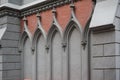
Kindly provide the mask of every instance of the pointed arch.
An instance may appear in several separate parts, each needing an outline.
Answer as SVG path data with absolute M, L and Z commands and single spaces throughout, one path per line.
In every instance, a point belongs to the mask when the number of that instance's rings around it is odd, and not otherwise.
M 45 51 L 46 39 L 46 34 L 42 27 L 40 26 L 42 25 L 38 25 L 38 26 L 35 31 L 33 36 L 32 43 L 32 52 L 33 50 L 35 54 L 34 55 L 34 60 L 33 58 L 34 62 L 34 76 L 35 78 L 33 79 L 37 80 L 41 79 L 42 80 L 44 78 L 43 75 L 46 75 L 44 74 L 45 72 L 46 65 L 45 67 L 46 63 L 45 65 L 46 61 L 45 63 L 46 59 L 45 61 L 46 57 Z
M 71 30 L 71 29 L 75 28 L 79 31 L 80 35 L 81 38 L 82 36 L 82 31 L 81 27 L 77 21 L 76 23 L 76 20 L 71 19 L 67 25 L 64 31 L 63 38 L 63 43 L 67 44 L 65 43 L 67 43 L 68 36 Z M 81 41 L 82 41 L 82 40 L 81 39 Z
M 46 34 L 44 30 L 38 27 L 35 31 L 33 36 L 32 43 L 32 49 L 35 50 L 35 46 L 37 42 L 38 37 L 41 35 L 43 35 L 44 39 L 45 37 L 45 42 L 47 38 L 46 35 Z
M 66 69 L 67 67 L 66 73 L 67 71 L 67 80 L 73 80 L 73 79 L 77 80 L 81 80 L 82 78 L 82 48 L 81 44 L 82 38 L 82 31 L 81 27 L 78 22 L 75 21 L 77 20 L 73 20 L 76 18 L 72 19 L 71 19 L 67 25 L 66 28 L 64 32 L 63 39 L 63 44 L 64 42 L 63 46 L 65 47 L 65 53 L 68 55 L 66 55 L 67 57 L 66 62 L 67 60 Z
M 60 33 L 61 39 L 63 36 L 62 28 L 60 26 L 53 23 L 51 27 L 48 32 L 47 39 L 47 45 L 50 46 L 51 45 L 52 37 L 56 31 Z
M 31 36 L 25 31 L 24 31 L 21 36 L 19 43 L 19 50 L 21 53 L 21 58 L 22 66 L 21 64 L 22 70 L 22 76 L 21 74 L 22 78 L 23 79 L 27 78 L 32 79 L 32 68 L 32 62 L 30 61 L 32 57 L 31 46 Z M 27 68 L 29 66 L 31 66 L 31 67 Z M 26 63 L 27 63 L 27 64 L 26 65 Z
M 26 38 L 28 37 L 30 40 L 31 42 L 31 37 L 27 31 L 23 31 L 23 33 L 22 33 L 19 41 L 19 45 L 18 48 L 19 46 L 19 51 L 22 52 L 23 50 L 24 43 Z
M 47 45 L 49 46 L 49 50 L 50 64 L 50 80 L 61 80 L 62 76 L 62 69 L 61 71 L 62 67 L 61 68 L 62 64 L 62 47 L 61 42 L 62 44 L 62 39 L 63 35 L 61 27 L 53 23 L 50 29 L 49 30 L 47 38 Z

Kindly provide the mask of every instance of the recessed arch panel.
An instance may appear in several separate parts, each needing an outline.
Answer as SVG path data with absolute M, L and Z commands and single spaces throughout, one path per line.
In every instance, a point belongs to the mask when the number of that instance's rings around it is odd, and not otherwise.
M 34 63 L 34 74 L 35 78 L 33 79 L 38 80 L 45 80 L 46 78 L 47 73 L 46 72 L 47 68 L 46 64 L 47 66 L 46 62 L 47 64 L 46 60 L 47 62 L 46 58 L 47 56 L 45 48 L 46 42 L 46 36 L 45 32 L 41 26 L 38 27 L 38 29 L 37 27 L 33 37 L 32 42 L 32 48 L 34 52 L 34 59 L 33 57 Z
M 19 46 L 19 50 L 21 54 L 21 68 L 22 66 L 21 74 L 22 72 L 21 77 L 23 79 L 32 79 L 32 58 L 31 45 L 31 37 L 25 30 L 22 34 L 21 38 L 20 39 Z
M 67 55 L 67 67 L 65 68 L 67 68 L 66 72 L 67 70 L 67 80 L 82 80 L 82 48 L 81 44 L 82 38 L 82 33 L 81 26 L 77 24 L 74 20 L 71 20 L 68 24 L 64 32 L 63 39 L 63 43 L 66 43 L 63 45 L 67 47 L 65 47 L 65 52 Z
M 71 28 L 75 27 L 79 32 L 81 38 L 82 36 L 82 31 L 81 26 L 74 21 L 75 20 L 70 20 L 65 29 L 63 37 L 63 42 L 66 43 L 67 43 L 69 32 L 70 34 Z M 81 39 L 81 41 L 82 41 L 82 40 Z
M 62 31 L 61 27 L 54 24 L 53 24 L 49 30 L 47 38 L 47 44 L 49 48 L 49 52 L 48 52 L 50 55 L 50 80 L 62 80 L 62 44 L 61 46 L 62 42 L 62 38 L 63 34 L 62 36 Z
M 60 34 L 58 31 L 56 31 L 53 33 L 52 42 L 52 46 L 51 44 L 52 51 L 51 55 L 52 65 L 52 80 L 62 80 L 62 48 L 61 44 L 62 42 Z
M 36 46 L 36 64 L 37 68 L 36 66 L 37 70 L 36 69 L 37 73 L 37 80 L 46 80 L 46 58 L 45 45 L 46 44 L 45 41 L 46 43 L 44 36 L 41 34 L 39 34 Z
M 31 44 L 30 40 L 27 36 L 24 43 L 24 45 L 23 49 L 24 47 L 23 51 L 24 63 L 23 61 L 24 74 L 24 79 L 32 79 L 32 58 L 31 47 L 30 43 Z
M 81 51 L 81 44 L 80 35 L 79 31 L 75 28 L 72 28 L 68 38 L 68 65 L 69 69 L 68 67 L 69 75 L 69 79 L 72 80 L 81 80 L 82 72 L 81 71 L 82 65 L 81 62 L 82 64 L 81 58 L 81 54 L 82 56 Z

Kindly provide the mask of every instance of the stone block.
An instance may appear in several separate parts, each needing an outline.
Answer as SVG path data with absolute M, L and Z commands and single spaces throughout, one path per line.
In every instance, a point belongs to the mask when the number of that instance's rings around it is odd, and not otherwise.
M 18 41 L 14 40 L 2 40 L 1 43 L 2 43 L 2 47 L 10 47 L 8 48 L 13 47 L 15 48 L 18 47 Z
M 0 63 L 0 72 L 3 68 L 3 65 L 4 64 Z
M 93 58 L 93 60 L 92 64 L 93 68 L 99 68 L 97 69 L 101 68 L 99 69 L 108 68 L 116 68 L 116 64 L 115 57 L 96 57 L 98 58 Z
M 15 68 L 17 69 L 21 69 L 21 63 L 15 63 Z
M 18 49 L 19 48 L 2 48 L 2 52 L 4 53 L 1 54 L 19 54 Z
M 5 39 L 15 40 L 19 40 L 20 38 L 20 33 L 12 32 L 5 32 L 4 36 L 2 37 L 3 41 L 4 39 L 7 40 Z
M 2 80 L 2 74 L 3 74 L 1 70 L 0 72 L 0 80 Z
M 115 35 L 116 42 L 120 43 L 120 37 L 117 37 L 120 35 L 120 31 L 116 30 L 116 37 Z M 119 26 L 120 26 L 120 25 L 119 24 Z
M 6 24 L 13 24 L 20 25 L 20 19 L 16 17 L 6 16 L 2 17 L 0 19 L 0 24 L 3 24 L 1 25 Z
M 9 70 L 4 72 L 6 72 L 6 74 L 3 78 L 3 80 L 21 80 L 20 77 L 21 77 L 20 70 Z
M 3 63 L 3 70 L 14 70 L 15 68 L 15 63 Z
M 7 21 L 8 23 L 20 25 L 20 19 L 16 17 L 8 16 L 7 17 Z
M 103 56 L 103 48 L 104 50 L 103 45 L 96 45 L 98 46 L 93 46 L 92 49 L 92 56 Z
M 92 73 L 91 80 L 104 80 L 104 75 L 103 77 L 104 73 L 103 75 L 103 70 L 93 70 Z
M 115 42 L 115 31 L 110 31 L 108 32 L 96 33 L 92 33 L 92 35 L 91 40 L 93 45 L 96 44 L 103 44 L 108 43 Z
M 3 77 L 3 78 L 7 76 L 7 71 L 2 71 Z
M 13 25 L 15 24 L 7 24 L 7 31 L 16 32 L 20 32 L 20 25 L 15 25 L 17 24 Z
M 0 55 L 0 62 L 3 62 L 3 57 L 4 56 Z
M 116 80 L 116 70 L 104 70 L 104 77 L 105 79 L 103 80 Z
M 4 55 L 3 58 L 3 62 L 20 62 L 21 60 L 20 55 Z
M 20 76 L 20 70 L 10 70 L 12 71 L 7 71 L 7 76 L 10 77 Z
M 7 16 L 3 16 L 5 17 L 1 17 L 0 20 L 0 25 L 7 24 Z
M 20 33 L 12 32 L 5 32 L 4 37 L 3 35 L 2 39 L 6 39 L 15 40 L 19 40 L 20 38 Z
M 116 68 L 120 68 L 120 56 L 116 56 Z
M 105 44 L 104 47 L 104 56 L 116 55 L 116 44 Z

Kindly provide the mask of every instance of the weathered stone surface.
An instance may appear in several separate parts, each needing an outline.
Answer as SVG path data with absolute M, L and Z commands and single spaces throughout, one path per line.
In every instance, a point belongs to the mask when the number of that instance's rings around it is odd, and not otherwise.
M 18 41 L 14 40 L 4 40 L 0 41 L 2 42 L 2 47 L 14 47 L 14 48 L 18 47 Z
M 20 33 L 12 32 L 5 32 L 4 36 L 1 38 L 4 40 L 17 40 L 18 41 L 20 37 Z
M 0 26 L 3 27 L 7 27 L 6 31 L 2 38 L 1 43 L 2 48 L 0 48 L 0 53 L 1 71 L 0 71 L 2 75 L 1 76 L 3 77 L 0 77 L 1 78 L 0 80 L 22 80 L 20 79 L 21 75 L 20 73 L 21 69 L 21 60 L 20 56 L 18 52 L 18 44 L 20 36 L 20 22 L 19 18 L 7 16 L 3 16 L 5 17 L 1 17 L 0 20 Z
M 19 54 L 18 49 L 19 48 L 2 48 L 3 52 L 2 50 L 2 53 L 0 53 L 1 54 L 11 54 L 14 55 L 12 54 L 16 55 Z
M 116 55 L 116 50 L 115 52 L 116 44 L 105 44 L 104 47 L 104 56 L 107 56 Z
M 3 56 L 3 62 L 20 62 L 21 58 L 20 59 L 20 55 L 7 55 L 9 54 Z
M 92 43 L 95 44 L 103 44 L 108 43 L 115 42 L 115 31 L 108 31 L 110 32 L 105 32 L 93 34 L 91 38 L 92 38 Z
M 92 56 L 103 56 L 104 52 L 104 48 L 103 45 L 96 45 L 98 46 L 93 46 L 92 49 Z
M 104 75 L 103 77 L 104 73 L 103 75 L 103 70 L 93 70 L 92 73 L 92 79 L 90 80 L 104 80 Z
M 7 31 L 19 33 L 20 31 L 20 25 L 18 24 L 5 24 L 9 27 L 7 27 Z
M 100 57 L 98 58 L 93 58 L 93 64 L 92 64 L 94 68 L 115 68 L 116 67 L 115 62 L 115 57 Z
M 104 80 L 116 80 L 116 70 L 104 70 L 104 77 L 105 75 Z

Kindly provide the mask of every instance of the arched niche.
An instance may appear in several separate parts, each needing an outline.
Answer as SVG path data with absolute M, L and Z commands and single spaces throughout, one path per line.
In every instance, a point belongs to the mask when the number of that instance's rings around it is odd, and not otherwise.
M 20 45 L 19 46 L 21 54 L 21 61 L 22 67 L 21 65 L 22 69 L 22 79 L 32 79 L 32 58 L 31 45 L 31 39 L 27 32 L 25 30 L 22 34 L 22 36 L 20 40 L 20 44 L 19 42 Z
M 48 63 L 46 62 L 47 54 L 45 49 L 46 41 L 46 33 L 45 35 L 43 31 L 42 33 L 42 29 L 41 31 L 38 27 L 38 30 L 37 28 L 34 34 L 33 41 L 33 45 L 32 46 L 35 51 L 34 55 L 35 53 L 35 55 L 34 59 L 36 64 L 34 65 L 36 66 L 34 70 L 35 70 L 36 74 L 35 73 L 36 77 L 36 80 L 46 80 L 46 79 L 47 72 L 46 74 L 47 66 L 46 64 Z
M 62 80 L 62 44 L 61 46 L 62 40 L 62 33 L 61 29 L 59 29 L 56 25 L 52 25 L 52 26 L 49 31 L 48 34 L 47 42 L 49 47 L 50 59 L 50 79 L 53 80 Z
M 75 21 L 71 20 L 68 24 L 65 30 L 63 40 L 65 44 L 63 45 L 66 46 L 65 51 L 67 55 L 67 80 L 82 80 L 82 48 L 81 44 L 82 38 L 81 34 L 82 36 L 81 28 Z

